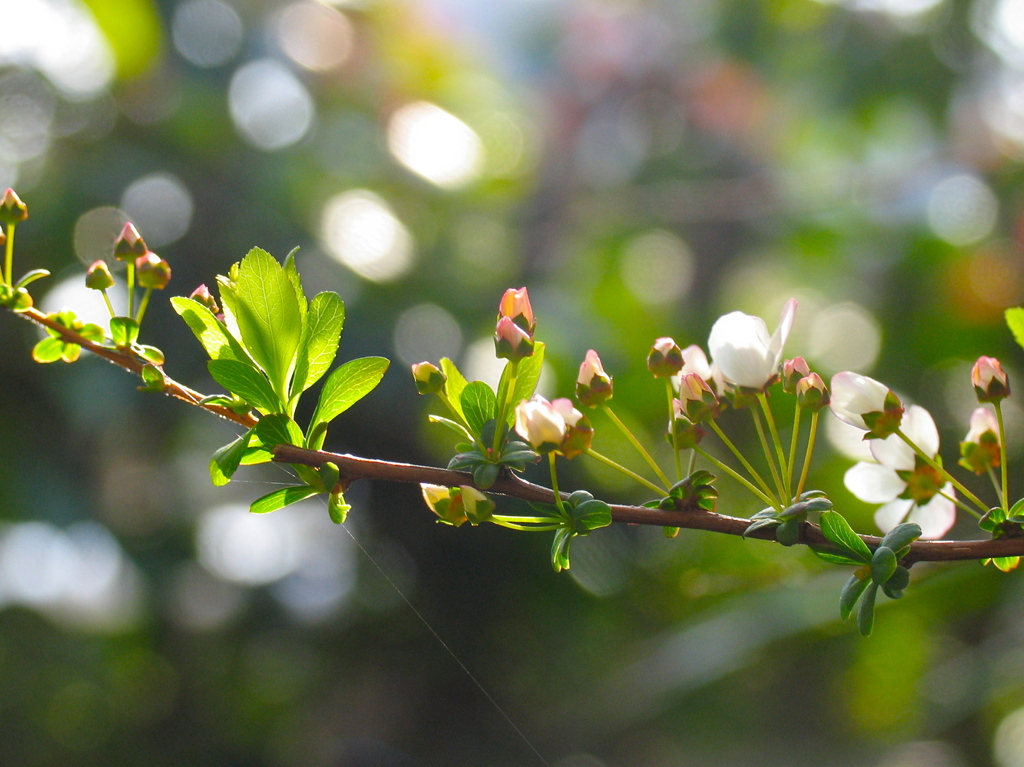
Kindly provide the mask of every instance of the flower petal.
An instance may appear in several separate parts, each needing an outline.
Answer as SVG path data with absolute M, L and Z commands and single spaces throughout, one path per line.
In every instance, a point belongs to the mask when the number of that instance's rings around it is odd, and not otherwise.
M 913 508 L 907 521 L 916 523 L 922 527 L 922 540 L 936 540 L 942 538 L 955 523 L 957 510 L 954 502 L 940 495 L 935 495 L 927 504 Z M 943 490 L 946 495 L 952 496 L 953 490 L 952 484 L 947 484 Z
M 885 398 L 890 390 L 885 385 L 871 378 L 850 372 L 844 371 L 833 376 L 831 383 L 831 408 L 833 413 L 844 422 L 863 430 L 869 430 L 862 416 L 867 413 L 884 411 Z
M 870 440 L 864 440 L 865 430 L 849 424 L 833 413 L 833 417 L 827 418 L 824 423 L 826 435 L 832 447 L 849 459 L 856 461 L 876 462 L 870 448 Z
M 791 330 L 793 324 L 798 303 L 796 299 L 791 298 L 784 306 L 780 319 L 780 323 L 770 341 L 769 347 L 771 354 L 774 356 L 776 367 L 781 361 L 782 352 Z
M 875 513 L 874 518 L 876 524 L 883 533 L 887 533 L 901 523 L 913 506 L 913 501 L 908 499 L 897 499 L 880 507 Z
M 761 388 L 774 373 L 776 361 L 769 348 L 771 340 L 764 321 L 760 318 L 736 311 L 720 317 L 713 326 L 709 337 L 708 346 L 713 359 L 728 380 L 738 385 L 753 388 Z
M 876 461 L 892 470 L 909 471 L 915 469 L 915 454 L 912 448 L 908 445 L 895 433 L 884 439 L 875 439 L 869 440 L 870 450 Z
M 939 449 L 939 435 L 933 419 L 929 412 L 922 407 L 914 405 L 907 408 L 901 423 L 901 429 L 908 438 L 916 444 L 923 452 L 931 457 L 937 456 Z
M 894 500 L 905 490 L 907 485 L 892 469 L 876 463 L 860 462 L 851 467 L 844 475 L 844 485 L 858 498 L 869 503 L 884 503 Z

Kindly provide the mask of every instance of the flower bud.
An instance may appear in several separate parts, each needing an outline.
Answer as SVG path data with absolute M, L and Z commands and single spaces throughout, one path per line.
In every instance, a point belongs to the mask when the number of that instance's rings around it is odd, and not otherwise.
M 885 438 L 892 434 L 899 428 L 904 412 L 902 404 L 893 392 L 883 384 L 871 378 L 850 372 L 842 372 L 833 376 L 831 388 L 832 395 L 830 406 L 833 413 L 841 420 L 850 425 L 868 432 L 870 438 Z
M 220 309 L 215 299 L 205 284 L 201 284 L 190 294 L 189 298 L 196 301 L 204 306 L 208 309 L 215 315 L 219 313 Z
M 536 323 L 526 286 L 517 290 L 510 288 L 504 293 L 499 305 L 499 318 L 509 318 L 532 338 L 535 331 Z
M 783 390 L 789 393 L 795 393 L 798 382 L 803 378 L 809 376 L 811 372 L 809 367 L 804 358 L 799 356 L 790 360 L 786 360 L 783 364 L 783 373 L 782 378 Z
M 171 278 L 171 270 L 167 261 L 154 253 L 148 252 L 136 259 L 135 264 L 138 283 L 140 287 L 150 289 L 164 289 Z
M 85 284 L 88 289 L 102 291 L 108 289 L 114 285 L 114 280 L 105 261 L 101 259 L 94 262 L 88 269 L 86 275 Z
M 421 491 L 426 504 L 439 518 L 441 522 L 458 527 L 468 520 L 460 492 L 450 487 L 421 483 Z
M 532 336 L 507 316 L 503 316 L 498 319 L 495 331 L 495 353 L 498 358 L 513 360 L 521 359 L 532 355 L 534 351 L 534 344 Z
M 669 425 L 669 430 L 666 436 L 670 444 L 674 444 L 678 450 L 691 449 L 700 443 L 706 434 L 706 430 L 701 424 L 690 421 L 683 410 L 681 401 L 674 398 L 673 403 L 674 419 Z
M 431 394 L 436 393 L 442 390 L 447 380 L 447 378 L 441 370 L 435 365 L 429 362 L 425 361 L 424 362 L 416 363 L 411 366 L 412 374 L 419 394 Z
M 830 404 L 831 396 L 827 386 L 817 373 L 810 373 L 810 375 L 800 378 L 795 387 L 795 392 L 799 407 L 816 412 Z
M 714 419 L 718 413 L 718 400 L 715 394 L 705 380 L 695 373 L 684 374 L 680 381 L 679 398 L 674 401 L 674 406 L 690 421 L 694 423 Z
M 1009 396 L 1010 390 L 1007 376 L 998 360 L 991 357 L 981 356 L 972 368 L 972 381 L 979 402 L 995 402 Z
M 536 394 L 531 400 L 522 402 L 515 409 L 515 430 L 538 452 L 544 454 L 557 451 L 570 458 L 589 449 L 593 433 L 593 429 L 582 413 L 574 408 L 570 400 L 562 397 L 551 402 Z
M 650 372 L 656 377 L 671 377 L 682 369 L 684 362 L 681 349 L 672 338 L 664 337 L 655 340 L 647 359 L 647 365 Z
M 142 256 L 146 255 L 149 251 L 145 242 L 134 225 L 129 222 L 124 225 L 124 227 L 114 243 L 114 256 L 119 260 L 126 261 L 130 261 Z
M 1001 463 L 998 420 L 993 412 L 986 408 L 977 408 L 971 413 L 969 431 L 960 445 L 961 458 L 959 462 L 962 466 L 980 475 L 985 473 L 990 469 L 998 468 Z
M 472 525 L 478 525 L 489 520 L 495 508 L 495 504 L 487 495 L 476 488 L 468 485 L 464 485 L 457 488 L 460 492 L 462 504 L 465 514 Z
M 28 215 L 27 205 L 22 201 L 13 189 L 7 188 L 0 199 L 0 222 L 7 224 L 17 224 L 27 219 Z
M 597 353 L 593 350 L 588 350 L 584 362 L 581 364 L 576 384 L 576 397 L 583 406 L 594 407 L 610 399 L 613 394 L 612 378 L 604 371 L 602 363 Z

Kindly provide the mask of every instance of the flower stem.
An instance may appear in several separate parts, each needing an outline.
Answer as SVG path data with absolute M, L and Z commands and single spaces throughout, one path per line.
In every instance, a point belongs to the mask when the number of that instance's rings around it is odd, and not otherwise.
M 895 432 L 904 442 L 914 450 L 915 454 L 922 458 L 927 464 L 947 478 L 950 483 L 981 510 L 985 514 L 990 508 L 986 505 L 946 470 L 935 460 L 922 451 L 915 443 L 906 436 L 902 430 L 897 428 Z
M 798 501 L 804 490 L 804 489 L 815 444 L 818 421 L 820 413 L 816 411 L 812 413 L 809 436 L 805 454 L 803 466 L 794 501 Z
M 764 428 L 759 414 L 756 409 L 751 408 L 751 413 L 755 424 L 756 430 L 777 489 L 779 499 L 784 499 L 787 495 L 773 457 L 767 440 L 765 434 Z
M 632 433 L 606 403 L 602 405 L 603 410 L 645 460 L 654 472 L 667 488 L 672 484 L 653 458 Z
M 757 395 L 766 419 L 779 461 L 780 480 L 782 476 L 789 476 L 791 473 L 784 449 L 779 437 L 774 417 L 768 402 L 766 394 L 760 391 Z M 782 497 L 785 498 L 788 494 L 790 484 L 788 480 L 783 484 L 783 493 Z
M 672 445 L 674 453 L 677 481 L 682 480 L 682 467 L 679 447 L 675 424 L 674 397 L 674 393 L 671 382 L 671 378 L 666 377 L 665 380 L 667 394 L 668 408 L 668 415 L 672 439 Z
M 498 416 L 495 422 L 494 436 L 492 445 L 493 453 L 497 455 L 501 446 L 503 436 L 507 429 L 506 424 L 506 416 L 509 405 L 514 393 L 518 372 L 519 359 L 511 359 L 508 363 L 511 368 L 508 385 L 498 411 Z
M 128 305 L 127 316 L 131 317 L 133 315 L 135 283 L 135 268 L 134 261 L 130 259 L 127 262 L 127 272 L 126 277 L 127 281 L 128 301 Z
M 752 493 L 764 502 L 779 511 L 782 511 L 783 507 L 781 503 L 760 490 L 740 474 L 698 446 L 693 449 L 718 468 L 728 474 L 734 479 L 742 484 Z
M 550 473 L 552 484 L 552 489 L 555 499 L 555 504 L 563 518 L 569 520 L 569 515 L 565 507 L 564 501 L 561 497 L 557 479 L 556 462 L 556 457 L 554 452 L 548 453 Z
M 117 315 L 116 314 L 106 290 L 102 290 L 101 292 L 108 310 L 112 319 Z
M 556 530 L 564 526 L 563 524 L 554 524 L 526 525 L 503 521 L 500 517 L 491 516 L 491 521 L 500 526 L 515 530 L 531 532 Z
M 139 305 L 138 314 L 135 321 L 141 326 L 142 321 L 148 306 L 153 288 L 147 288 Z
M 1003 508 L 1007 516 L 1009 516 L 1008 477 L 1007 455 L 1004 422 L 1000 400 L 995 400 L 994 405 L 997 418 L 999 433 L 1001 476 L 1001 496 Z
M 709 420 L 708 423 L 718 436 L 748 472 L 757 482 L 763 491 L 770 496 L 772 491 L 768 484 L 758 472 L 757 472 L 714 420 Z
M 793 426 L 788 464 L 787 481 L 787 488 L 792 487 L 793 472 L 795 468 L 796 454 L 798 446 L 800 422 L 801 420 L 802 409 L 798 403 L 795 407 Z M 796 501 L 799 496 L 795 496 L 792 500 Z
M 990 465 L 987 469 L 987 474 L 992 484 L 999 501 L 1000 505 L 1005 507 L 1005 501 L 1001 489 L 1000 482 Z
M 584 452 L 591 457 L 624 474 L 632 479 L 657 493 L 661 497 L 665 496 L 669 490 L 666 482 L 666 488 L 660 488 L 640 475 L 621 465 L 609 458 L 589 448 Z
M 7 227 L 7 232 L 4 268 L 4 281 L 9 285 L 13 285 L 13 254 L 15 231 L 16 225 L 10 222 Z
M 982 515 L 955 497 L 947 495 L 941 491 L 938 491 L 937 494 L 953 503 L 962 510 L 972 515 L 976 518 L 980 519 Z
M 690 454 L 688 465 L 687 476 L 691 476 L 694 472 L 696 461 L 697 453 L 691 449 Z
M 551 516 L 520 516 L 498 515 L 492 515 L 489 519 L 525 524 L 548 524 L 553 522 L 555 518 Z

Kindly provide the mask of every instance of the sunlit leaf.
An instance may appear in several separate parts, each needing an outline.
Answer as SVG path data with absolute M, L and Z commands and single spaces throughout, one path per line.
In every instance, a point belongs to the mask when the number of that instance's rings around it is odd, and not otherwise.
M 303 485 L 301 486 L 292 486 L 281 488 L 259 498 L 250 505 L 250 513 L 259 514 L 272 512 L 315 495 L 319 492 L 317 489 Z
M 241 397 L 248 403 L 264 413 L 280 412 L 284 406 L 263 374 L 246 363 L 226 359 L 224 360 L 210 360 L 207 365 L 210 373 L 214 380 L 230 392 Z

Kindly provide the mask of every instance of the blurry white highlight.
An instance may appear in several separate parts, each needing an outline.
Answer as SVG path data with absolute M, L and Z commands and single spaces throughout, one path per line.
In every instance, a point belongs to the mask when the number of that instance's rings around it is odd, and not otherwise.
M 327 71 L 341 66 L 348 58 L 352 50 L 353 38 L 352 26 L 345 15 L 320 3 L 303 1 L 291 4 L 282 9 L 276 19 L 276 29 L 278 41 L 284 53 L 301 66 L 314 71 Z
M 1006 716 L 997 727 L 994 738 L 993 751 L 994 760 L 1001 767 L 1024 767 L 1024 707 L 1014 711 Z
M 252 515 L 244 505 L 227 505 L 214 508 L 204 514 L 198 523 L 197 534 L 198 561 L 211 573 L 227 581 L 250 586 L 263 585 L 278 580 L 294 570 L 300 562 L 300 531 L 294 523 L 293 516 L 288 514 Z
M 281 64 L 271 59 L 261 59 L 244 65 L 233 74 L 228 93 L 230 113 L 237 129 L 244 139 L 258 148 L 268 151 L 283 149 L 294 144 L 304 137 L 310 128 L 315 114 L 314 100 L 299 80 Z
M 394 333 L 394 348 L 400 359 L 408 365 L 425 360 L 436 362 L 443 357 L 456 358 L 461 350 L 462 342 L 462 333 L 458 323 L 452 315 L 440 306 L 430 303 L 424 303 L 412 307 L 401 314 L 396 321 Z
M 331 198 L 324 207 L 321 220 L 321 237 L 325 250 L 333 257 L 359 275 L 371 281 L 384 282 L 396 279 L 406 273 L 413 264 L 413 242 L 410 234 L 383 199 L 367 190 L 352 190 Z
M 237 55 L 240 49 L 244 31 L 242 22 L 236 11 L 228 4 L 219 0 L 186 0 L 175 9 L 172 24 L 172 36 L 175 49 L 190 63 L 201 68 L 210 68 L 225 64 Z
M 442 188 L 454 188 L 464 185 L 478 177 L 481 172 L 484 156 L 482 143 L 476 133 L 458 118 L 433 104 L 425 102 L 414 102 L 401 107 L 392 115 L 388 125 L 388 146 L 395 158 L 410 170 Z
M 189 191 L 179 179 L 169 173 L 153 173 L 140 178 L 129 185 L 122 195 L 121 207 L 142 235 L 149 247 L 153 249 L 172 243 L 186 234 L 190 226 L 193 212 L 193 203 Z
M 107 327 L 110 320 L 110 314 L 99 291 L 89 289 L 85 285 L 85 270 L 64 278 L 50 289 L 40 302 L 40 309 L 46 313 L 57 312 L 67 309 L 72 309 L 79 320 L 86 323 L 91 323 Z M 116 312 L 120 315 L 126 314 L 127 302 L 122 280 L 120 285 L 107 291 Z M 90 354 L 82 356 L 92 358 Z
M 852 302 L 843 302 L 820 310 L 813 316 L 807 339 L 808 357 L 813 360 L 818 372 L 827 375 L 843 370 L 866 371 L 874 364 L 881 349 L 881 328 L 871 312 L 862 306 Z
M 624 249 L 620 265 L 620 272 L 624 284 L 637 300 L 645 304 L 655 305 L 674 301 L 684 296 L 692 285 L 695 268 L 693 255 L 685 242 L 673 233 L 666 230 L 655 230 L 641 234 L 630 240 Z
M 984 182 L 972 175 L 961 174 L 947 178 L 935 186 L 929 198 L 927 215 L 930 226 L 937 236 L 953 245 L 962 246 L 976 243 L 990 234 L 995 226 L 998 213 L 998 198 Z

